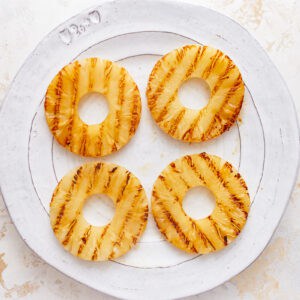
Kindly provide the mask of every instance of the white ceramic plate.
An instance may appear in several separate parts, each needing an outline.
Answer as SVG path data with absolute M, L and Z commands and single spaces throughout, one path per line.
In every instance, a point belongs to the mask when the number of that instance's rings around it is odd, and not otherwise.
M 55 29 L 42 41 L 28 58 L 11 85 L 1 112 L 0 132 L 1 148 L 0 166 L 1 189 L 8 209 L 13 221 L 26 243 L 48 263 L 76 280 L 105 293 L 124 298 L 147 299 L 175 298 L 200 293 L 219 285 L 244 269 L 257 258 L 269 241 L 283 213 L 293 187 L 298 165 L 299 147 L 299 135 L 296 116 L 292 101 L 286 86 L 272 63 L 257 42 L 240 26 L 228 18 L 203 7 L 177 2 L 155 1 L 107 1 L 74 17 Z M 53 235 L 48 216 L 50 198 L 58 180 L 72 168 L 92 159 L 82 158 L 71 153 L 60 147 L 47 128 L 43 113 L 43 100 L 46 89 L 50 81 L 60 68 L 76 58 L 95 55 L 115 61 L 126 67 L 138 84 L 143 98 L 143 115 L 138 131 L 130 143 L 120 151 L 103 159 L 125 166 L 139 177 L 150 197 L 152 186 L 157 176 L 169 162 L 186 154 L 205 151 L 220 156 L 229 161 L 241 172 L 249 187 L 252 203 L 250 215 L 245 229 L 235 242 L 222 251 L 203 256 L 191 256 L 176 249 L 164 240 L 157 230 L 151 217 L 146 231 L 136 248 L 117 261 L 100 263 L 82 261 L 73 257 L 60 246 Z M 192 145 L 173 140 L 162 132 L 153 121 L 148 110 L 144 93 L 149 73 L 157 59 L 163 54 L 179 46 L 193 43 L 211 45 L 227 53 L 240 68 L 247 88 L 240 120 L 229 131 L 212 141 Z M 103 209 L 104 217 L 110 211 Z

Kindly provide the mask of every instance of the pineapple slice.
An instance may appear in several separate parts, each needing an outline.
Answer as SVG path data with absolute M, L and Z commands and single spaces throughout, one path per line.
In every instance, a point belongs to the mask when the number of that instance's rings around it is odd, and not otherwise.
M 233 168 L 231 164 L 216 156 L 209 155 L 205 153 L 188 155 L 173 162 L 167 166 L 155 182 L 152 197 L 152 210 L 157 226 L 166 239 L 175 246 L 187 252 L 203 254 L 222 249 L 236 238 L 240 233 L 246 222 L 250 206 L 250 200 L 246 184 L 237 171 Z M 197 186 L 203 186 L 208 188 L 214 194 L 216 201 L 216 206 L 211 215 L 206 218 L 197 220 L 193 219 L 186 214 L 182 207 L 182 202 L 185 195 L 188 190 Z
M 198 142 L 208 140 L 216 137 L 230 128 L 237 118 L 241 108 L 244 96 L 244 84 L 239 70 L 230 58 L 219 50 L 213 48 L 208 46 L 189 45 L 172 51 L 164 56 L 157 62 L 150 75 L 147 90 L 148 105 L 154 119 L 161 129 L 176 139 L 182 140 L 188 142 Z M 211 94 L 207 104 L 202 110 L 195 110 L 187 108 L 182 105 L 178 96 L 178 90 L 182 83 L 191 78 L 201 78 L 206 81 L 210 88 Z
M 145 229 L 148 215 L 148 206 L 145 192 L 139 180 L 134 175 L 124 168 L 113 164 L 103 163 L 88 163 L 70 172 L 60 181 L 55 190 L 50 205 L 50 217 L 51 225 L 56 236 L 65 249 L 74 255 L 86 260 L 100 261 L 117 258 L 129 251 L 138 240 Z M 82 209 L 86 199 L 93 194 L 106 194 L 113 200 L 115 207 L 115 214 L 110 223 L 105 226 L 93 226 L 88 223 L 83 216 Z
M 49 128 L 58 142 L 64 147 L 74 153 L 86 156 L 90 156 L 94 157 L 107 155 L 118 150 L 128 142 L 134 134 L 139 124 L 141 112 L 141 107 L 140 94 L 137 86 L 132 78 L 125 69 L 110 61 L 97 58 L 88 58 L 78 61 L 76 61 L 66 66 L 54 77 L 47 90 L 45 102 L 45 115 Z M 109 114 L 102 123 L 93 125 L 88 125 L 81 120 L 78 114 L 78 104 L 81 98 L 90 92 L 97 92 L 103 94 L 107 98 L 109 106 Z

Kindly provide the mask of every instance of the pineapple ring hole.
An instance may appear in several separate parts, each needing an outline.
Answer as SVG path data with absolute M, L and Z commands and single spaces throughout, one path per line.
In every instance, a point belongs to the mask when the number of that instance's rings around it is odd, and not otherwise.
M 206 106 L 211 95 L 210 88 L 206 81 L 200 78 L 193 78 L 186 80 L 180 87 L 178 93 L 179 99 L 182 105 L 186 107 L 187 108 L 195 110 L 199 110 Z
M 84 95 L 80 100 L 78 106 L 78 113 L 80 117 L 83 122 L 89 125 L 99 124 L 103 122 L 107 116 L 109 112 L 109 108 L 107 99 L 106 98 L 103 94 L 95 92 L 94 92 Z
M 83 215 L 87 222 L 92 225 L 95 226 L 104 226 L 108 224 L 112 219 L 115 213 L 115 207 L 113 202 L 111 198 L 104 194 L 98 194 L 90 196 L 87 200 L 86 199 L 82 212 L 83 210 Z
M 202 186 L 196 186 L 198 187 L 191 188 L 186 194 L 183 200 L 183 201 L 182 205 L 185 212 L 192 218 L 196 220 L 203 219 L 211 215 L 216 205 L 216 203 L 215 198 L 211 191 L 207 188 Z

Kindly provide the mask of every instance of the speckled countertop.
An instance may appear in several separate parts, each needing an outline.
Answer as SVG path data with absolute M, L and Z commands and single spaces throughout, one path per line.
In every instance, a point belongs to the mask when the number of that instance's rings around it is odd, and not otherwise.
M 258 259 L 246 270 L 225 284 L 206 293 L 188 299 L 292 299 L 300 299 L 300 224 L 299 220 L 300 208 L 300 177 L 297 183 L 283 218 L 269 245 Z M 249 30 L 268 53 L 287 83 L 295 102 L 298 113 L 300 115 L 300 92 L 299 88 L 300 76 L 300 0 L 189 0 L 214 9 L 231 17 Z M 52 268 L 42 261 L 27 247 L 18 234 L 7 213 L 3 201 L 0 195 L 0 299 L 7 299 L 91 299 L 112 299 L 72 280 Z M 7 89 L 17 71 L 28 55 L 42 38 L 57 25 L 85 8 L 97 4 L 97 0 L 54 0 L 50 1 L 42 0 L 0 0 L 0 102 L 1 104 Z

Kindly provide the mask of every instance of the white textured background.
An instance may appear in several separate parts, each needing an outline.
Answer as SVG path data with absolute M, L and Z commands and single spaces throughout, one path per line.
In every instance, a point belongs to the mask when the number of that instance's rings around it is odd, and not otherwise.
M 257 261 L 246 270 L 225 284 L 209 292 L 188 299 L 212 300 L 217 299 L 300 299 L 300 223 L 299 219 L 300 211 L 300 177 L 297 184 L 285 214 L 271 242 Z M 188 0 L 214 9 L 231 17 L 249 30 L 268 53 L 287 83 L 295 102 L 299 116 L 300 111 L 300 0 Z M 39 259 L 24 243 L 14 227 L 7 213 L 3 201 L 0 195 L 0 299 L 72 299 L 77 300 L 112 299 L 73 281 L 55 270 Z M 0 104 L 2 103 L 5 93 L 15 74 L 23 62 L 39 41 L 50 31 L 60 23 L 84 9 L 97 4 L 97 0 L 0 0 Z

